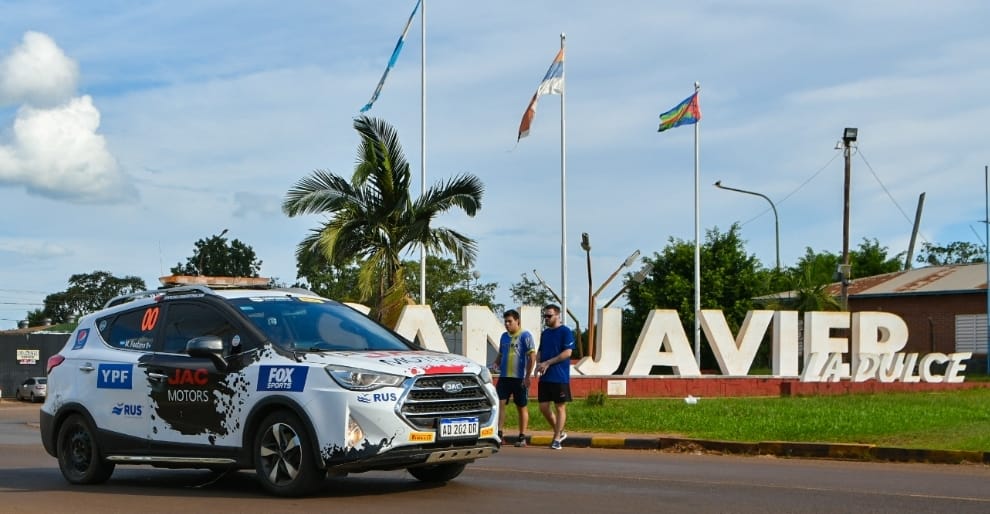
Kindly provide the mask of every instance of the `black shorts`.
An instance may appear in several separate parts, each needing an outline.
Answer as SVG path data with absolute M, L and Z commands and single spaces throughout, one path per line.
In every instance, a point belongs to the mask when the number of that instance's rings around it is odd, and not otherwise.
M 569 383 L 560 383 L 544 382 L 540 381 L 538 388 L 538 401 L 542 403 L 545 402 L 564 403 L 572 401 Z
M 498 397 L 502 401 L 508 401 L 511 396 L 514 400 L 514 404 L 520 407 L 525 407 L 528 403 L 528 385 L 525 380 L 519 378 L 503 377 L 499 377 L 496 383 L 496 389 Z

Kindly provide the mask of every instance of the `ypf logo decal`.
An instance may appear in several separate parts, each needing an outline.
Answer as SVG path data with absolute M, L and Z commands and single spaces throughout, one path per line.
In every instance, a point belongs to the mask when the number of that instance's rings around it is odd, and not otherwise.
M 133 368 L 132 364 L 121 364 L 103 363 L 98 366 L 97 388 L 106 389 L 132 389 L 133 372 Z
M 299 392 L 304 390 L 307 374 L 309 368 L 304 366 L 277 366 L 265 365 L 259 367 L 258 388 L 259 391 L 288 391 Z

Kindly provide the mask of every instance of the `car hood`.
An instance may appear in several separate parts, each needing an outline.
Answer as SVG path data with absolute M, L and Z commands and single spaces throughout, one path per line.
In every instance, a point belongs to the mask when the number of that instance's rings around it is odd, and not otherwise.
M 466 357 L 457 354 L 427 351 L 367 351 L 365 352 L 331 352 L 306 354 L 306 361 L 365 369 L 378 372 L 403 375 L 409 377 L 436 374 L 480 374 L 483 368 L 480 364 Z

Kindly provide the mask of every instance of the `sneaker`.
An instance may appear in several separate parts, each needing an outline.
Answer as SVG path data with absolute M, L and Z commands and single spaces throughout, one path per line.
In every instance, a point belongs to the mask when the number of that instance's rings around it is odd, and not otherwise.
M 559 441 L 562 442 L 568 437 L 568 434 L 566 432 L 562 431 L 560 435 Z
M 521 434 L 518 438 L 516 442 L 514 444 L 515 447 L 520 447 L 520 448 L 528 446 L 527 445 L 526 439 L 525 435 Z
M 560 440 L 557 440 L 553 441 L 550 447 L 550 449 L 557 450 L 561 450 L 562 446 Z

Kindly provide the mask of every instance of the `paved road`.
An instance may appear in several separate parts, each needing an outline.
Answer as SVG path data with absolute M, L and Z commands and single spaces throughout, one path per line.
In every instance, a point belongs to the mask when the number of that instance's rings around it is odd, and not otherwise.
M 86 487 L 70 486 L 64 482 L 53 459 L 44 452 L 37 440 L 37 406 L 0 409 L 0 512 L 170 512 L 186 509 L 192 512 L 311 512 L 333 510 L 359 510 L 373 512 L 590 512 L 630 513 L 657 512 L 873 512 L 990 513 L 990 468 L 982 464 L 942 465 L 906 463 L 882 463 L 705 455 L 642 450 L 575 448 L 553 451 L 544 447 L 506 448 L 496 456 L 475 463 L 457 480 L 442 486 L 425 486 L 402 472 L 376 472 L 328 480 L 324 491 L 314 497 L 299 499 L 270 498 L 259 491 L 251 473 L 241 472 L 219 477 L 196 470 L 159 470 L 143 467 L 120 467 L 107 484 Z

